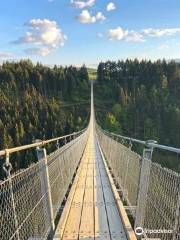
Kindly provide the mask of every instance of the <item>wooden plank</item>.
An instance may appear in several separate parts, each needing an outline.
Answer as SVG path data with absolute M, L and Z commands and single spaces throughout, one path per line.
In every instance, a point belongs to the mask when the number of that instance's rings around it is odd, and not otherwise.
M 96 159 L 96 163 L 97 163 L 95 167 L 94 183 L 95 189 L 94 187 L 94 192 L 95 210 L 95 239 L 103 240 L 105 239 L 110 240 L 109 228 L 108 224 L 106 211 L 105 208 L 105 204 L 103 194 L 101 181 L 99 172 L 98 159 Z
M 81 220 L 80 228 L 79 233 L 79 239 L 85 239 L 87 240 L 92 239 L 90 240 L 94 239 L 94 188 L 94 180 L 93 173 L 94 171 L 93 164 L 90 164 L 94 162 L 90 156 L 89 158 L 89 162 L 87 170 L 86 186 L 84 198 L 83 205 Z M 90 152 L 90 149 L 89 150 Z
M 71 203 L 71 207 L 69 211 L 69 213 L 64 230 L 62 240 L 78 239 L 79 229 L 81 217 L 82 208 L 82 204 L 85 190 L 86 181 L 86 177 L 81 177 L 78 180 L 78 181 L 74 195 L 73 200 Z M 87 159 L 83 157 L 81 168 L 81 174 L 84 176 L 87 174 L 87 164 L 83 164 L 86 160 Z
M 81 161 L 81 162 L 77 171 L 77 173 L 69 194 L 68 198 L 66 202 L 66 204 L 63 210 L 63 212 L 57 227 L 56 230 L 55 235 L 53 239 L 55 240 L 59 239 L 58 240 L 62 238 L 65 226 L 69 213 L 72 201 L 73 201 L 74 196 L 77 186 L 78 182 L 80 178 L 80 175 L 82 171 L 81 166 L 82 168 L 83 161 L 83 157 Z
M 116 205 L 122 221 L 123 226 L 125 230 L 126 235 L 126 239 L 131 240 L 137 240 L 136 236 L 132 228 L 128 218 L 122 202 L 117 191 L 115 186 L 111 175 L 108 169 L 107 164 L 103 155 L 103 153 L 99 144 L 99 142 L 98 142 L 100 153 L 101 151 L 102 158 L 105 168 L 108 178 L 110 182 L 112 191 L 114 196 L 115 202 L 116 200 Z
M 113 194 L 110 188 L 108 187 L 103 187 L 103 189 L 105 197 L 106 206 L 108 218 L 110 231 L 111 235 L 111 239 L 117 239 L 117 237 L 120 239 L 126 239 L 126 237 L 123 225 L 121 221 L 120 222 L 120 217 Z
M 102 184 L 102 188 L 104 196 L 105 203 L 107 216 L 108 219 L 109 229 L 111 237 L 112 240 L 115 239 L 126 239 L 126 237 L 122 223 L 120 219 L 120 217 L 116 204 L 114 196 L 111 189 L 110 182 L 106 173 L 106 171 L 102 158 L 99 157 L 99 171 Z M 99 146 L 97 155 L 99 156 L 101 155 L 100 153 Z

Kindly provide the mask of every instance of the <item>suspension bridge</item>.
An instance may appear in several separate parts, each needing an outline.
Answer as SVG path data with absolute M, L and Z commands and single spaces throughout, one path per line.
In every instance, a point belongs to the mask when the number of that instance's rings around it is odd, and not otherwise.
M 42 240 L 46 239 L 61 240 L 85 240 L 94 239 L 105 240 L 130 240 L 141 239 L 176 240 L 180 239 L 180 175 L 153 162 L 152 161 L 153 148 L 157 148 L 179 154 L 180 149 L 167 146 L 160 145 L 153 141 L 146 142 L 103 131 L 96 123 L 94 111 L 93 84 L 91 84 L 91 115 L 88 127 L 80 132 L 44 141 L 39 140 L 30 145 L 7 149 L 0 151 L 0 156 L 5 158 L 3 168 L 7 176 L 5 180 L 0 182 L 0 240 Z M 10 157 L 13 153 L 36 148 L 38 162 L 25 169 L 12 173 Z M 131 150 L 133 142 L 144 145 L 144 150 L 142 156 Z M 46 151 L 46 144 L 56 144 L 56 150 L 49 155 Z M 129 146 L 123 144 L 120 140 L 129 141 Z M 61 148 L 59 144 L 61 140 L 65 143 Z

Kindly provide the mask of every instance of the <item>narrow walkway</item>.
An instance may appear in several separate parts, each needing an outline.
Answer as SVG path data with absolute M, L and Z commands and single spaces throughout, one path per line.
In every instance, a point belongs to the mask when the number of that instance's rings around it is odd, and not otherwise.
M 74 191 L 71 202 L 67 202 L 66 205 L 69 204 L 69 208 L 67 214 L 66 220 L 62 228 L 62 223 L 58 227 L 56 233 L 55 239 L 72 240 L 78 239 L 85 240 L 94 239 L 105 240 L 103 239 L 112 240 L 123 240 L 127 239 L 125 234 L 118 210 L 115 201 L 114 197 L 107 174 L 105 168 L 98 144 L 95 136 L 95 132 L 92 125 L 90 129 L 90 133 L 87 145 L 79 168 L 79 172 L 75 181 L 76 186 L 74 187 Z

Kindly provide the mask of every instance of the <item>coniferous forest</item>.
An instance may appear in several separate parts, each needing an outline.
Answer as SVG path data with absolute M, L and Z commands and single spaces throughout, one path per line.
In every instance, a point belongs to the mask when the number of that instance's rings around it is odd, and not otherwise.
M 112 132 L 116 132 L 126 136 L 137 138 L 142 140 L 146 140 L 150 139 L 157 140 L 159 144 L 162 144 L 176 147 L 180 147 L 180 64 L 173 62 L 175 61 L 167 62 L 165 60 L 153 62 L 149 61 L 128 60 L 115 62 L 113 61 L 101 62 L 98 67 L 97 80 L 97 84 L 95 85 L 96 109 L 97 119 L 104 129 L 108 129 Z M 176 171 L 180 171 L 180 156 L 175 154 L 168 156 L 166 152 L 161 151 L 155 153 L 155 160 L 163 165 Z
M 86 67 L 76 68 L 72 66 L 64 67 L 55 66 L 50 68 L 39 63 L 35 65 L 30 60 L 22 61 L 13 63 L 6 62 L 0 68 L 0 149 L 32 143 L 33 139 L 47 139 L 80 130 L 87 126 L 89 118 L 90 90 L 88 71 Z M 157 62 L 132 60 L 112 62 L 111 61 L 101 62 L 98 67 L 96 84 L 94 85 L 96 114 L 98 123 L 107 130 L 143 140 L 153 139 L 158 141 L 158 143 L 177 147 L 180 145 L 180 65 L 174 62 L 158 61 Z M 34 153 L 29 152 L 25 152 L 22 154 L 13 154 L 13 167 L 15 170 L 26 167 L 37 160 Z M 156 153 L 155 161 L 159 162 L 164 166 L 180 172 L 179 156 L 168 156 L 163 153 Z
M 38 63 L 35 66 L 30 60 L 13 63 L 5 62 L 0 68 L 0 149 L 32 143 L 33 140 L 38 139 L 48 139 L 81 130 L 83 128 L 87 125 L 89 117 L 90 89 L 87 70 L 85 66 L 79 68 L 71 67 L 59 67 L 55 66 L 52 68 L 44 66 Z M 26 167 L 33 162 L 37 160 L 35 154 L 24 152 L 19 155 L 13 153 L 11 157 L 13 164 L 13 169 L 17 169 Z M 1 162 L 1 170 L 2 168 L 2 160 Z

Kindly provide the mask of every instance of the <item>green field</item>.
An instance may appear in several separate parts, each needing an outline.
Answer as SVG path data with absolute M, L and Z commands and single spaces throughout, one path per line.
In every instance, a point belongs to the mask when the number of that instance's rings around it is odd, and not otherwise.
M 97 78 L 97 70 L 95 69 L 89 68 L 87 69 L 88 71 L 90 81 L 91 80 L 96 80 Z

